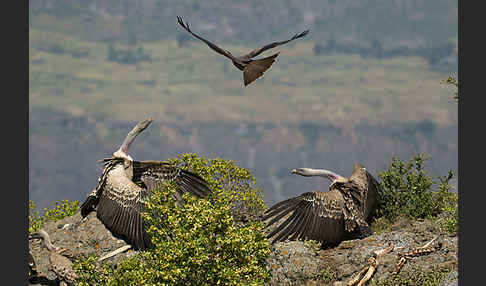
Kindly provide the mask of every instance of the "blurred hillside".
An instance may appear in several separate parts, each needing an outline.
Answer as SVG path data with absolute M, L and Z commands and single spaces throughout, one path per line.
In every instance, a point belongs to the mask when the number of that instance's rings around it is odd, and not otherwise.
M 317 1 L 284 0 L 280 1 L 89 1 L 29 1 L 29 29 L 30 197 L 41 207 L 48 207 L 57 199 L 83 199 L 96 183 L 101 167 L 96 161 L 112 154 L 135 122 L 150 116 L 155 120 L 153 126 L 139 137 L 132 148 L 132 157 L 140 160 L 153 159 L 164 160 L 183 152 L 196 152 L 201 156 L 231 158 L 254 173 L 258 184 L 263 187 L 268 202 L 320 187 L 326 190 L 328 183 L 321 179 L 290 176 L 290 169 L 298 167 L 328 168 L 347 176 L 351 173 L 353 162 L 360 162 L 375 174 L 386 166 L 394 154 L 408 160 L 413 152 L 424 152 L 432 157 L 428 165 L 434 174 L 443 175 L 449 169 L 457 169 L 457 105 L 452 99 L 453 90 L 438 83 L 457 70 L 457 1 Z M 312 29 L 307 37 L 276 49 L 282 53 L 268 72 L 249 87 L 243 88 L 242 75 L 230 62 L 215 53 L 202 43 L 191 38 L 177 24 L 176 15 L 180 15 L 191 24 L 192 29 L 236 54 L 243 53 L 268 42 L 284 39 L 308 28 Z

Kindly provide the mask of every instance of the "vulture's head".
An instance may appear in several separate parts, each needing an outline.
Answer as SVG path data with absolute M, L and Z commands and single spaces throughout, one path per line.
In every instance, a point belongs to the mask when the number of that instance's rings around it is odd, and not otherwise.
M 331 171 L 323 169 L 302 168 L 299 168 L 291 170 L 291 174 L 297 174 L 305 177 L 318 176 L 323 177 L 329 179 L 332 183 L 337 182 L 341 182 L 346 180 L 347 179 Z
M 293 169 L 291 170 L 291 174 L 296 174 L 307 177 L 314 176 L 312 171 L 314 170 L 307 168 L 296 168 L 298 169 Z
M 152 117 L 147 119 L 139 122 L 127 135 L 119 149 L 113 153 L 113 157 L 116 158 L 123 159 L 125 169 L 132 168 L 132 170 L 127 171 L 133 171 L 133 161 L 132 157 L 128 153 L 129 149 L 131 145 L 137 136 L 149 126 L 152 121 Z

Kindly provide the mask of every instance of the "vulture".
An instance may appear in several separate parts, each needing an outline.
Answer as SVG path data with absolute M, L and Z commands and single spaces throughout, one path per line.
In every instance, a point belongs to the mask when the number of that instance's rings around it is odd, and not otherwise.
M 73 269 L 73 265 L 72 261 L 63 255 L 62 253 L 66 251 L 67 249 L 57 247 L 53 245 L 48 234 L 45 230 L 41 229 L 30 235 L 30 239 L 42 239 L 44 248 L 45 246 L 49 252 L 49 261 L 51 270 L 56 274 L 57 278 L 61 281 L 61 285 L 65 284 L 72 285 L 76 283 L 77 276 Z
M 141 214 L 144 208 L 145 201 L 152 192 L 161 186 L 164 181 L 174 181 L 177 188 L 176 199 L 180 199 L 181 194 L 188 192 L 198 198 L 206 197 L 211 192 L 205 180 L 197 174 L 182 169 L 166 162 L 158 161 L 134 161 L 128 153 L 130 146 L 139 133 L 145 130 L 153 120 L 149 118 L 138 123 L 128 134 L 119 149 L 113 153 L 112 157 L 101 160 L 104 164 L 103 172 L 99 177 L 97 186 L 87 197 L 81 206 L 81 216 L 84 218 L 95 209 L 97 217 L 114 236 L 123 240 L 135 250 L 145 250 L 152 247 L 151 238 L 145 230 Z
M 267 228 L 276 223 L 278 224 L 266 237 L 270 238 L 274 237 L 272 244 L 279 241 L 300 239 L 307 240 L 315 240 L 320 242 L 322 247 L 335 246 L 343 240 L 355 237 L 364 237 L 371 233 L 369 228 L 372 212 L 377 206 L 380 187 L 375 178 L 361 165 L 356 163 L 352 174 L 348 179 L 328 170 L 305 168 L 293 169 L 290 173 L 305 176 L 320 176 L 328 179 L 332 182 L 327 192 L 307 192 L 295 197 L 277 203 L 265 211 L 263 219 L 266 223 Z
M 244 72 L 243 73 L 244 86 L 246 86 L 262 76 L 265 71 L 269 69 L 279 54 L 278 52 L 268 57 L 257 59 L 252 59 L 267 50 L 287 43 L 296 39 L 306 36 L 309 32 L 309 29 L 299 34 L 296 34 L 288 40 L 278 42 L 274 42 L 253 50 L 248 53 L 248 54 L 240 56 L 234 56 L 228 51 L 219 47 L 213 43 L 196 34 L 191 31 L 189 23 L 184 23 L 181 17 L 177 16 L 178 22 L 188 33 L 207 44 L 214 51 L 230 59 L 235 67 Z

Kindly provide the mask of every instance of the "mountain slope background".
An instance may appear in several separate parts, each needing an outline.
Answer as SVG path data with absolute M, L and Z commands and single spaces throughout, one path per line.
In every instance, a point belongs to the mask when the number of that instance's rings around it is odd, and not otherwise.
M 327 168 L 345 176 L 351 174 L 353 162 L 360 162 L 374 174 L 385 168 L 393 155 L 407 161 L 413 153 L 424 153 L 430 156 L 427 166 L 434 175 L 443 175 L 450 169 L 457 170 L 457 104 L 452 98 L 453 90 L 439 82 L 457 70 L 457 1 L 369 1 L 363 4 L 352 1 L 150 1 L 77 1 L 29 1 L 29 197 L 42 209 L 61 199 L 83 200 L 96 184 L 102 166 L 95 161 L 112 155 L 135 122 L 151 116 L 155 122 L 134 143 L 130 154 L 137 160 L 164 160 L 184 152 L 195 152 L 202 156 L 230 158 L 253 173 L 269 204 L 302 192 L 327 188 L 328 182 L 322 179 L 291 176 L 289 170 L 300 167 Z M 282 53 L 266 75 L 243 89 L 242 74 L 228 61 L 188 35 L 177 25 L 176 14 L 189 22 L 193 30 L 236 54 L 243 53 L 268 42 L 282 40 L 308 28 L 312 31 L 304 38 L 275 49 Z

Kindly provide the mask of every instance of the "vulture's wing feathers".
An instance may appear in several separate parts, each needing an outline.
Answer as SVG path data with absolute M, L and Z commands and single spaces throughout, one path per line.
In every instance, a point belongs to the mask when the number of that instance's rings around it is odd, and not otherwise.
M 141 214 L 144 207 L 144 201 L 150 193 L 146 189 L 136 186 L 133 182 L 129 181 L 126 188 L 120 190 L 110 189 L 106 189 L 102 192 L 97 209 L 97 217 L 114 236 L 124 240 L 135 249 L 148 249 L 151 245 L 151 239 L 144 229 L 144 223 Z
M 339 191 L 342 195 L 344 199 L 344 206 L 343 210 L 345 225 L 345 230 L 348 232 L 353 232 L 357 226 L 366 228 L 370 226 L 366 223 L 365 206 L 367 195 L 367 191 L 366 186 L 362 180 L 358 180 L 351 175 L 350 179 L 344 182 L 336 182 L 330 185 L 330 189 L 334 190 Z
M 81 206 L 80 209 L 82 217 L 84 218 L 90 213 L 95 210 L 99 202 L 103 188 L 104 188 L 108 174 L 114 167 L 122 161 L 121 159 L 113 158 L 106 158 L 99 161 L 104 163 L 104 167 L 102 172 L 98 179 L 98 183 L 96 187 L 88 196 Z
M 331 245 L 340 242 L 343 235 L 343 219 L 342 206 L 343 202 L 342 197 L 336 190 L 335 192 L 308 192 L 296 197 L 277 203 L 265 212 L 264 221 L 271 219 L 266 226 L 268 227 L 279 221 L 279 223 L 267 236 L 269 238 L 276 236 L 272 243 L 289 239 L 310 239 L 319 241 Z M 280 222 L 285 216 L 288 216 L 283 222 Z
M 202 198 L 207 196 L 211 192 L 205 180 L 195 173 L 181 169 L 166 162 L 158 161 L 133 161 L 133 181 L 138 182 L 140 181 L 144 183 L 148 191 L 151 192 L 155 189 L 160 188 L 162 181 L 175 181 L 178 191 L 180 194 L 188 192 L 198 198 Z
M 144 222 L 141 215 L 144 209 L 145 201 L 152 191 L 160 187 L 163 181 L 175 181 L 179 195 L 183 193 L 188 192 L 199 198 L 207 196 L 210 192 L 205 180 L 195 173 L 183 170 L 166 162 L 154 161 L 133 161 L 133 177 L 130 181 L 123 171 L 123 160 L 112 158 L 104 160 L 105 166 L 99 178 L 97 186 L 88 197 L 81 207 L 81 213 L 83 217 L 96 208 L 97 217 L 114 236 L 124 240 L 135 249 L 147 249 L 151 247 L 151 239 L 144 228 Z
M 249 64 L 247 64 L 243 71 L 244 79 L 244 85 L 246 86 L 257 79 L 258 78 L 262 76 L 266 70 L 268 70 L 275 61 L 275 58 L 280 54 L 278 53 L 275 54 L 266 58 L 256 60 L 252 60 Z
M 184 22 L 181 17 L 177 16 L 178 23 L 188 32 L 192 35 L 205 43 L 212 49 L 216 52 L 233 60 L 233 56 L 227 51 L 219 47 L 213 43 L 206 39 L 196 34 L 191 31 L 189 23 L 184 23 Z
M 287 43 L 293 40 L 303 37 L 308 34 L 309 30 L 307 30 L 303 32 L 302 33 L 294 35 L 293 37 L 287 40 L 278 42 L 274 42 L 263 46 L 254 50 L 253 50 L 246 55 L 247 56 L 250 58 L 257 56 L 263 52 L 267 50 Z

